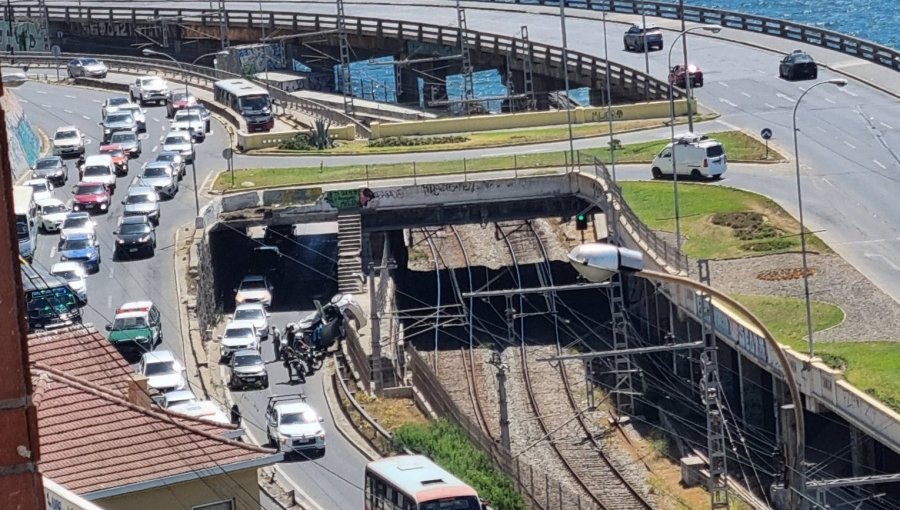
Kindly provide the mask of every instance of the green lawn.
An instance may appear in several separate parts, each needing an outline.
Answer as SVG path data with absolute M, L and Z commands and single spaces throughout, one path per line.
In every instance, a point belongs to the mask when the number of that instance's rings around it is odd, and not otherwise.
M 892 408 L 900 412 L 900 378 L 896 377 L 900 369 L 900 344 L 886 341 L 815 342 L 815 353 L 831 366 L 844 369 L 846 379 L 857 388 L 873 396 Z M 805 307 L 802 299 L 767 296 L 735 295 L 735 299 L 749 308 L 769 329 L 777 340 L 801 352 L 807 352 Z M 812 311 L 814 331 L 820 331 L 835 326 L 843 320 L 843 311 L 835 305 L 813 301 Z
M 773 201 L 761 195 L 722 186 L 711 186 L 700 183 L 679 182 L 678 187 L 682 235 L 686 238 L 682 248 L 687 255 L 693 258 L 721 259 L 798 250 L 800 246 L 799 225 L 791 216 Z M 620 182 L 627 203 L 650 229 L 675 232 L 673 182 Z M 755 250 L 748 249 L 746 240 L 737 239 L 732 228 L 713 224 L 710 220 L 715 213 L 754 212 L 764 215 L 766 223 L 778 230 L 776 236 L 752 241 L 771 243 Z M 808 249 L 816 251 L 827 251 L 828 247 L 813 235 L 807 235 Z
M 405 177 L 417 175 L 435 175 L 456 173 L 552 167 L 565 167 L 569 160 L 569 151 L 560 151 L 507 156 L 501 156 L 416 163 L 401 163 L 312 167 L 245 169 L 235 171 L 235 187 L 231 187 L 231 175 L 226 172 L 220 173 L 214 184 L 214 190 L 245 189 L 257 187 L 317 184 L 353 180 Z M 648 163 L 668 142 L 664 140 L 622 145 L 616 152 L 616 160 L 621 163 Z M 761 146 L 758 141 L 737 132 L 710 133 L 709 135 L 724 142 L 730 158 L 732 153 L 749 157 L 762 154 L 758 150 Z M 581 150 L 581 161 L 587 161 L 591 157 L 597 157 L 605 161 L 610 159 L 609 147 Z M 244 187 L 241 183 L 253 183 Z

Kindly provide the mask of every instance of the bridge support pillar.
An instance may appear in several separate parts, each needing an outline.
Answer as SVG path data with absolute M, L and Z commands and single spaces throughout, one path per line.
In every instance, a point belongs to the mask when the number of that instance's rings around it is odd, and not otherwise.
M 853 477 L 857 477 L 866 476 L 867 472 L 875 463 L 875 450 L 873 440 L 865 433 L 852 425 L 848 424 L 850 439 L 851 472 Z

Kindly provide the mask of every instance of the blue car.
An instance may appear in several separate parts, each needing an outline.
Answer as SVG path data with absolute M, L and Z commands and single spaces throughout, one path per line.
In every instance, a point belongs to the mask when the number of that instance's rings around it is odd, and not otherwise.
M 85 270 L 91 273 L 95 273 L 99 271 L 101 260 L 99 245 L 94 236 L 88 233 L 76 232 L 69 235 L 62 243 L 59 251 L 61 256 L 62 261 L 78 262 L 84 266 Z

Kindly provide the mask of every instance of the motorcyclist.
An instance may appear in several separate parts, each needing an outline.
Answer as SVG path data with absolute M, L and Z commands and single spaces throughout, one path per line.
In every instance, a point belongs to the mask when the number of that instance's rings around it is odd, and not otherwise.
M 272 329 L 273 347 L 275 355 L 275 360 L 278 361 L 281 359 L 283 346 L 282 338 L 282 334 L 278 327 L 273 325 Z
M 288 372 L 289 378 L 289 382 L 293 384 L 294 372 L 297 374 L 298 382 L 302 384 L 306 382 L 306 371 L 302 365 L 304 364 L 300 357 L 298 352 L 290 345 L 286 345 L 283 351 L 284 365 Z

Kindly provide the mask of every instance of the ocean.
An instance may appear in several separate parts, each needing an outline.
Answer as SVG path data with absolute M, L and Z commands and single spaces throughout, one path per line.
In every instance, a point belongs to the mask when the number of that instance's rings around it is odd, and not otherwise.
M 749 13 L 808 24 L 870 40 L 894 48 L 900 48 L 900 0 L 807 0 L 685 0 L 685 4 Z M 351 65 L 351 79 L 354 96 L 388 102 L 396 102 L 396 84 L 393 66 L 387 65 L 394 57 L 385 57 L 372 62 L 356 62 Z M 501 81 L 500 73 L 494 69 L 475 73 L 473 77 L 474 90 L 476 98 L 489 97 L 503 97 L 507 92 L 507 88 Z M 463 82 L 461 75 L 447 77 L 447 90 L 451 100 L 462 98 Z M 584 104 L 588 104 L 588 89 L 573 89 L 572 98 Z M 489 111 L 500 112 L 501 101 L 491 101 L 486 104 Z M 419 78 L 420 90 L 426 85 Z

